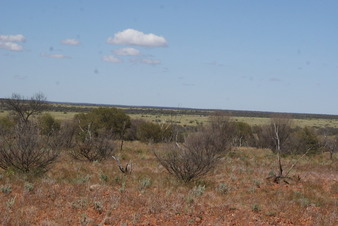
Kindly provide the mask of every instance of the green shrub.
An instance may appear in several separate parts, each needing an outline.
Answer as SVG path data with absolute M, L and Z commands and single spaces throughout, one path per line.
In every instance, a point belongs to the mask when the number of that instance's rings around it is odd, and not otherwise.
M 49 135 L 54 133 L 60 130 L 61 125 L 60 121 L 56 120 L 51 114 L 47 113 L 46 113 L 39 117 L 38 121 L 39 125 L 40 133 L 44 135 Z

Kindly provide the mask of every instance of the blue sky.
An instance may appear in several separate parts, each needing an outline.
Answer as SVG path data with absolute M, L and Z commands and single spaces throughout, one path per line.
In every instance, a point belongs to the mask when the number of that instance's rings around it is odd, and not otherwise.
M 173 0 L 169 1 L 153 0 L 98 1 L 36 0 L 25 1 L 13 0 L 0 0 L 0 97 L 10 97 L 12 93 L 18 93 L 28 97 L 38 92 L 43 92 L 50 101 L 80 102 L 104 104 L 181 107 L 307 113 L 338 114 L 337 94 L 338 80 L 338 1 L 334 0 L 321 1 L 317 0 L 229 0 L 193 1 Z

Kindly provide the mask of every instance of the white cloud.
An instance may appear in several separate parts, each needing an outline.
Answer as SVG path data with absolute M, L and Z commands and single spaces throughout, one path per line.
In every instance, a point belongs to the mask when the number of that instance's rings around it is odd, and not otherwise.
M 80 41 L 75 39 L 67 39 L 60 41 L 63 43 L 61 44 L 70 45 L 79 45 L 80 43 Z
M 0 42 L 21 42 L 25 41 L 25 37 L 21 34 L 16 34 L 18 35 L 0 35 Z
M 0 40 L 0 48 L 9 50 L 14 51 L 22 51 L 23 49 L 24 48 L 20 45 L 14 42 L 1 42 Z
M 49 58 L 57 58 L 58 59 L 69 58 L 71 58 L 62 54 L 48 54 L 42 53 L 41 56 Z
M 157 35 L 151 33 L 149 34 L 145 34 L 142 32 L 132 29 L 126 29 L 126 30 L 119 32 L 114 35 L 114 37 L 110 37 L 107 39 L 107 43 L 111 44 L 122 45 L 133 45 L 149 47 L 160 47 L 167 46 L 167 42 L 165 38 L 161 36 L 157 36 Z
M 121 63 L 124 62 L 120 59 L 114 56 L 103 56 L 102 60 L 108 62 L 117 63 Z
M 119 56 L 137 56 L 141 55 L 141 52 L 138 50 L 134 48 L 121 48 L 123 49 L 118 49 L 113 51 L 113 53 L 114 53 Z
M 17 42 L 23 42 L 25 41 L 25 37 L 23 35 L 19 34 L 15 35 L 0 35 L 0 48 L 9 50 L 14 51 L 21 51 L 23 50 L 23 46 L 16 43 Z

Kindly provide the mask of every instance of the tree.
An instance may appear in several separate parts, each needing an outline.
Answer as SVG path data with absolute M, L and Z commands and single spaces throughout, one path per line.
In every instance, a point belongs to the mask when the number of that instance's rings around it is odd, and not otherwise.
M 253 139 L 254 139 L 253 134 L 251 127 L 248 123 L 242 122 L 235 122 L 235 144 L 240 147 L 243 146 L 248 146 L 252 143 Z
M 320 148 L 320 143 L 319 139 L 317 135 L 313 129 L 308 127 L 304 127 L 304 128 L 299 129 L 292 134 L 292 138 L 291 147 L 296 154 L 305 154 L 303 153 L 312 154 L 316 154 Z
M 123 110 L 115 108 L 111 108 L 99 107 L 101 108 L 96 108 L 92 110 L 89 114 L 93 116 L 94 118 L 94 122 L 96 122 L 97 123 L 99 127 L 104 128 L 107 130 L 112 130 L 114 134 L 118 136 L 118 138 L 123 138 L 123 137 L 125 133 L 126 129 L 130 127 L 130 117 Z
M 137 129 L 137 136 L 140 141 L 145 142 L 152 142 L 157 143 L 162 141 L 162 131 L 160 125 L 156 123 L 149 122 L 143 121 L 145 122 L 141 123 Z
M 7 98 L 2 101 L 4 106 L 14 114 L 14 116 L 19 122 L 28 123 L 29 119 L 32 115 L 35 115 L 41 113 L 41 112 L 46 110 L 48 106 L 45 95 L 41 93 L 34 94 L 29 100 L 18 94 L 13 93 L 11 98 Z
M 121 139 L 121 144 L 120 149 L 122 150 L 124 140 L 127 129 L 131 126 L 130 118 L 124 111 L 113 107 L 111 108 L 103 107 L 93 109 L 90 113 L 85 114 L 83 113 L 76 115 L 75 120 L 79 122 L 79 127 L 85 128 L 90 125 L 91 129 L 93 133 L 99 133 L 102 131 L 110 132 L 114 135 L 116 139 Z

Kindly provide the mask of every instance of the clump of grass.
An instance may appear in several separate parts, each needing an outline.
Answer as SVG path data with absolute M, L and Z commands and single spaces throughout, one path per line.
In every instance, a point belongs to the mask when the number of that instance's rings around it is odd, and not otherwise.
M 187 205 L 188 203 L 189 205 L 194 203 L 194 197 L 189 193 L 186 198 Z
M 113 182 L 118 185 L 121 185 L 126 182 L 125 181 L 126 179 L 124 173 L 123 175 L 118 175 L 113 178 Z
M 87 200 L 85 199 L 81 199 L 77 200 L 73 202 L 72 203 L 72 208 L 77 209 L 79 209 L 87 206 Z
M 10 208 L 15 204 L 16 196 L 13 197 L 6 201 L 6 205 L 9 209 Z
M 10 194 L 12 192 L 12 188 L 11 185 L 4 185 L 0 187 L 1 192 L 5 194 Z
M 205 185 L 201 186 L 203 185 L 200 185 L 193 187 L 193 189 L 189 192 L 192 196 L 197 197 L 202 196 L 204 194 L 205 190 Z
M 100 215 L 103 211 L 103 206 L 101 202 L 99 201 L 95 201 L 94 204 L 94 208 Z
M 221 194 L 225 194 L 229 192 L 230 189 L 229 186 L 223 183 L 222 183 L 218 185 L 216 189 L 217 192 Z
M 311 205 L 311 201 L 307 198 L 304 195 L 304 194 L 298 191 L 294 192 L 293 192 L 292 196 L 292 200 L 293 200 L 299 205 L 303 207 L 306 207 Z
M 75 179 L 75 183 L 78 184 L 83 184 L 87 182 L 91 179 L 91 176 L 89 175 L 85 175 L 87 176 L 82 176 Z
M 24 185 L 24 190 L 28 192 L 30 192 L 34 190 L 34 184 L 33 184 L 26 182 Z
M 268 212 L 267 211 L 266 216 L 275 217 L 276 215 L 276 213 L 274 212 Z
M 92 224 L 94 220 L 86 215 L 86 213 L 82 213 L 84 214 L 81 214 L 80 223 L 81 226 L 83 225 L 84 226 L 90 225 Z
M 146 178 L 141 179 L 139 185 L 140 190 L 144 190 L 149 187 L 151 186 L 152 182 L 150 178 L 146 177 Z
M 108 182 L 108 176 L 102 173 L 100 173 L 100 180 L 104 182 Z
M 261 181 L 256 179 L 254 181 L 255 186 L 259 188 L 261 185 Z
M 122 193 L 125 191 L 126 183 L 124 180 L 121 184 L 121 187 L 119 188 L 119 192 Z
M 205 185 L 197 185 L 199 186 L 194 186 L 189 192 L 186 198 L 186 202 L 189 204 L 193 204 L 194 203 L 194 199 L 197 197 L 199 197 L 203 195 L 205 191 Z
M 252 211 L 257 212 L 261 211 L 260 210 L 260 208 L 258 204 L 253 204 L 252 209 Z

